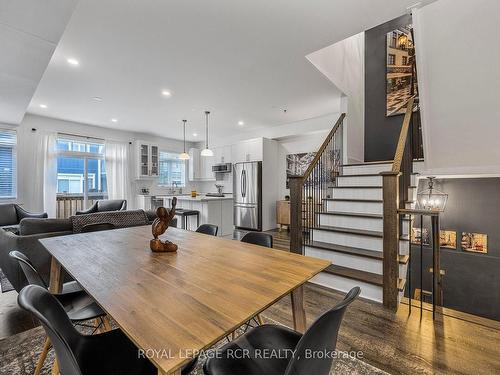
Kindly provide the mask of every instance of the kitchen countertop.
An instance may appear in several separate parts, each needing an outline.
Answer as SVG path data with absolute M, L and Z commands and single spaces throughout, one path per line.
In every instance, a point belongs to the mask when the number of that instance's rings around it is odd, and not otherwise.
M 175 196 L 176 196 L 178 200 L 199 201 L 204 201 L 225 200 L 233 200 L 233 198 L 232 194 L 227 194 L 223 197 L 207 196 L 203 194 L 198 195 L 196 198 L 191 197 L 190 193 L 187 195 L 174 195 L 156 196 L 156 198 L 171 198 Z

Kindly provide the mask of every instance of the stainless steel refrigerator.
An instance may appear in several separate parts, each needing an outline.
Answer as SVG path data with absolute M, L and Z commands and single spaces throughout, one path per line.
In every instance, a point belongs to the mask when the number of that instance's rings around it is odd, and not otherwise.
M 233 188 L 234 206 L 233 210 L 234 216 L 234 225 L 238 228 L 256 230 L 262 230 L 262 162 L 243 162 L 234 164 L 233 175 Z

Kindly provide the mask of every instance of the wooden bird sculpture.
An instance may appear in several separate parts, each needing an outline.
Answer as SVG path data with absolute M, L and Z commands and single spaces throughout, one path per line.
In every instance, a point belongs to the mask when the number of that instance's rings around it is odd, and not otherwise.
M 159 236 L 165 233 L 168 228 L 170 223 L 175 215 L 175 209 L 177 201 L 176 196 L 172 200 L 172 207 L 168 209 L 164 207 L 159 207 L 156 212 L 157 218 L 153 221 L 152 228 L 152 234 L 154 238 L 150 242 L 150 247 L 153 252 L 173 252 L 177 251 L 177 245 L 167 240 L 163 241 L 159 240 Z

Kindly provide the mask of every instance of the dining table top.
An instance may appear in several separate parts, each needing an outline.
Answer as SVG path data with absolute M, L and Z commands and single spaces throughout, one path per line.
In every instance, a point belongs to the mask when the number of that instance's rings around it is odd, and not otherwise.
M 41 239 L 43 245 L 52 256 L 94 299 L 140 349 L 162 354 L 150 358 L 162 374 L 178 373 L 181 367 L 188 362 L 193 353 L 209 347 L 326 268 L 331 263 L 323 260 L 175 228 L 171 228 L 159 238 L 169 240 L 178 245 L 177 253 L 153 253 L 150 249 L 149 242 L 152 237 L 150 225 L 128 228 L 70 235 Z

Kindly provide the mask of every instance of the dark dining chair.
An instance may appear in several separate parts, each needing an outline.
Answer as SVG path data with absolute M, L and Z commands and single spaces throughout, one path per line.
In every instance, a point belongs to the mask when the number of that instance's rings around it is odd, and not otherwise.
M 258 232 L 248 232 L 241 238 L 241 242 L 249 243 L 266 247 L 272 248 L 273 246 L 273 239 L 272 235 L 266 233 Z
M 303 335 L 285 327 L 267 324 L 255 328 L 225 345 L 219 350 L 218 355 L 208 359 L 204 365 L 204 372 L 208 375 L 258 375 L 262 374 L 271 375 L 326 375 L 330 373 L 339 330 L 344 315 L 347 308 L 360 294 L 360 287 L 355 287 L 349 291 L 341 302 L 318 318 Z M 262 353 L 280 353 L 280 356 L 270 356 L 266 358 Z M 237 351 L 250 354 L 243 356 L 234 356 Z
M 121 330 L 117 329 L 90 336 L 80 334 L 73 326 L 62 306 L 55 297 L 42 287 L 35 285 L 29 285 L 22 289 L 18 297 L 18 304 L 24 309 L 32 313 L 41 323 L 52 343 L 55 351 L 59 369 L 61 375 L 93 375 L 104 374 L 139 375 L 157 375 L 159 370 L 144 356 L 140 356 L 137 348 L 132 342 Z M 188 374 L 197 360 L 193 360 L 182 369 L 182 374 Z
M 98 330 L 103 326 L 107 329 L 111 328 L 110 324 L 106 317 L 106 313 L 99 307 L 91 297 L 80 288 L 75 288 L 76 282 L 72 282 L 65 290 L 64 285 L 61 293 L 53 296 L 62 306 L 69 320 L 75 324 L 90 327 L 82 322 L 94 319 L 96 326 L 91 326 L 93 333 Z M 18 251 L 12 251 L 8 254 L 13 260 L 17 261 L 30 285 L 36 285 L 47 290 L 47 286 L 28 258 L 22 253 Z M 46 339 L 42 352 L 40 355 L 34 374 L 39 374 L 51 345 L 50 341 Z
M 201 224 L 196 230 L 196 232 L 209 235 L 216 236 L 217 236 L 218 231 L 218 227 L 217 225 L 209 224 Z

